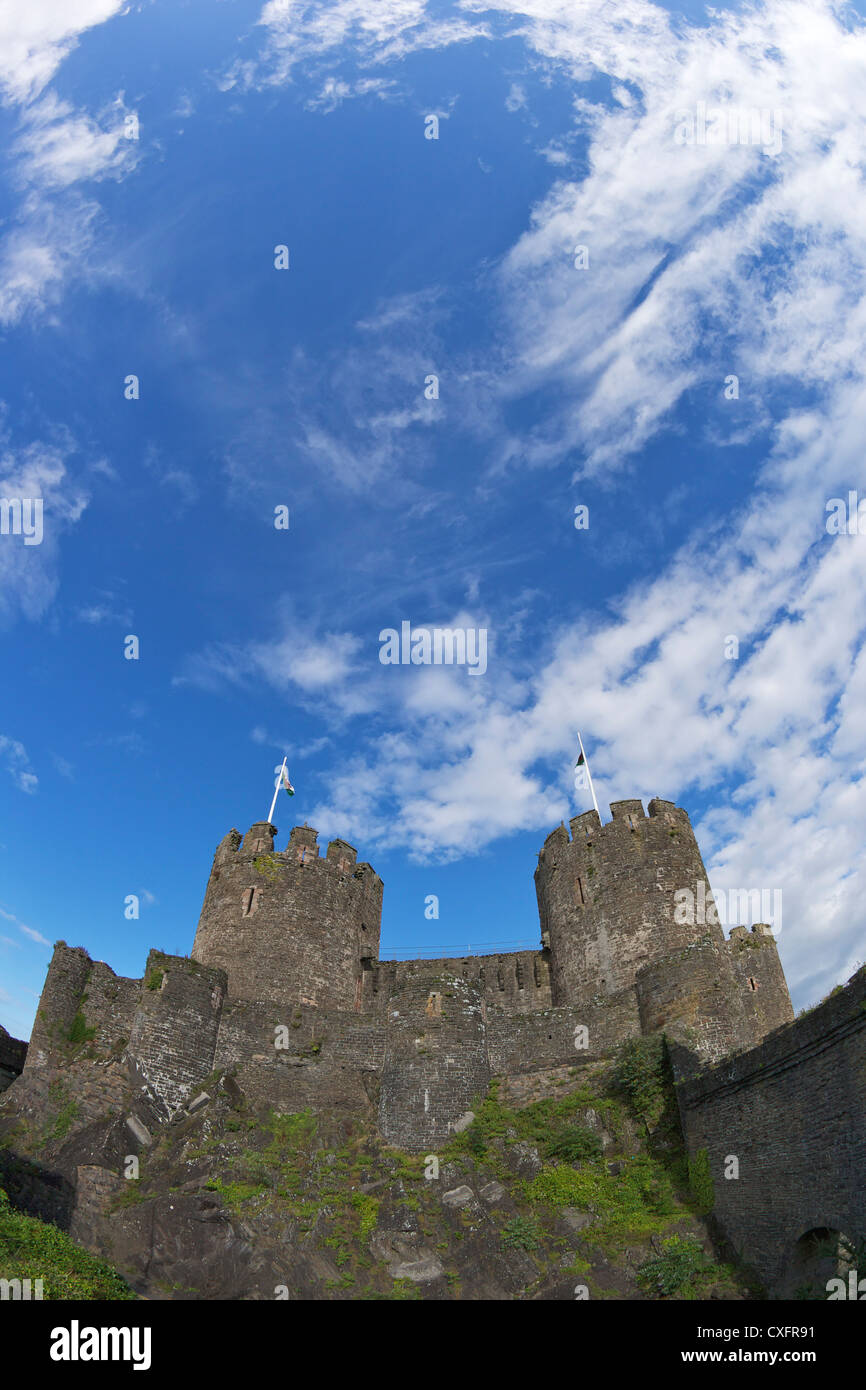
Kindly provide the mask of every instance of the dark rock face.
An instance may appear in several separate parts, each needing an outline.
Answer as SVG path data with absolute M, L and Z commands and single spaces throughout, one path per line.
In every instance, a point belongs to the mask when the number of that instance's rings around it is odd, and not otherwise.
M 0 1092 L 4 1091 L 21 1073 L 24 1067 L 28 1049 L 27 1043 L 14 1038 L 0 1025 Z
M 570 1172 L 542 1159 L 539 1146 L 496 1119 L 498 1102 L 483 1101 L 484 1122 L 504 1129 L 495 1139 L 474 1120 L 438 1154 L 409 1156 L 381 1142 L 372 1104 L 365 1115 L 303 1112 L 286 1116 L 251 1101 L 231 1075 L 217 1075 L 171 1118 L 154 1116 L 130 1129 L 138 1085 L 125 1057 L 103 1064 L 80 1059 L 64 1070 L 40 1068 L 20 1080 L 0 1111 L 0 1131 L 16 1140 L 19 1157 L 0 1147 L 0 1180 L 16 1204 L 64 1227 L 75 1240 L 112 1263 L 134 1290 L 150 1299 L 574 1299 L 576 1285 L 623 1297 L 642 1297 L 636 1274 L 653 1252 L 650 1242 L 636 1235 L 623 1250 L 623 1266 L 613 1260 L 605 1215 L 584 1208 L 559 1210 L 558 1200 L 531 1205 L 526 1183 Z M 533 1132 L 541 1132 L 545 1104 L 554 1127 L 569 1091 L 581 1094 L 607 1072 L 576 1066 L 566 1085 L 558 1074 L 538 1075 L 536 1093 L 547 1101 L 514 1096 L 517 1106 L 530 1105 Z M 662 1219 L 662 1226 L 693 1232 L 711 1257 L 712 1245 L 707 1230 L 676 1205 Z M 640 1147 L 635 1126 L 617 1110 L 612 1148 L 629 1154 Z M 81 1124 L 64 1131 L 71 1091 L 81 1096 Z M 714 1297 L 740 1297 L 741 1288 L 720 1270 Z M 575 1100 L 570 1119 L 585 1123 L 597 1112 Z M 113 1094 L 117 1113 L 89 1118 Z M 102 1072 L 98 1083 L 85 1084 L 85 1068 Z M 607 1183 L 606 1168 L 600 1165 L 595 1181 Z M 521 1109 L 502 1114 L 519 1124 Z M 606 1237 L 604 1249 L 593 1241 L 598 1230 Z

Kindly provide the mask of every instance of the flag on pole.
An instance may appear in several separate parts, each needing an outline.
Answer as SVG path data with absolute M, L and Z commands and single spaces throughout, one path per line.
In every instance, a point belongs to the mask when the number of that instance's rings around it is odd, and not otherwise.
M 593 801 L 594 808 L 600 819 L 600 814 L 589 767 L 584 750 L 580 734 L 578 731 L 578 739 L 580 754 L 574 768 L 585 766 L 587 779 L 589 784 L 589 788 Z
M 275 770 L 277 773 L 274 789 L 273 797 L 267 819 L 268 823 L 272 823 L 273 816 L 280 788 L 282 785 L 290 796 L 294 796 L 294 789 L 288 777 L 286 766 L 287 760 L 287 755 L 286 755 L 280 768 Z

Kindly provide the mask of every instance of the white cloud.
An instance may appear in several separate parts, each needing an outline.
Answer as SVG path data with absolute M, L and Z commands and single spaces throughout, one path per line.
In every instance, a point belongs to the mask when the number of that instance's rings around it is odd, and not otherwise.
M 121 13 L 127 0 L 29 0 L 26 5 L 7 4 L 0 9 L 0 90 L 8 102 L 20 103 L 35 98 L 49 82 L 63 60 L 75 47 L 81 34 Z
M 34 929 L 21 923 L 17 923 L 19 930 L 30 939 L 39 944 L 50 948 L 52 944 L 40 933 Z
M 258 22 L 266 34 L 263 50 L 254 60 L 236 60 L 219 80 L 222 91 L 237 87 L 258 89 L 290 82 L 298 65 L 308 68 L 331 61 L 342 61 L 353 51 L 362 67 L 399 61 L 413 52 L 446 47 L 490 34 L 487 23 L 457 15 L 445 18 L 431 16 L 425 0 L 336 0 L 331 4 L 315 0 L 270 0 L 262 9 Z
M 18 181 L 43 187 L 64 188 L 81 181 L 118 177 L 135 163 L 136 142 L 125 137 L 123 124 L 126 109 L 120 100 L 101 115 L 108 129 L 83 112 L 77 111 L 53 93 L 49 93 L 23 113 L 21 133 L 11 149 L 17 162 L 15 174 Z
M 32 768 L 26 749 L 21 742 L 4 735 L 0 735 L 0 762 L 19 789 L 30 795 L 36 791 L 38 784 L 38 779 Z
M 21 615 L 34 621 L 44 614 L 54 599 L 58 586 L 59 539 L 63 532 L 78 521 L 87 505 L 87 495 L 68 473 L 67 452 L 57 446 L 34 443 L 18 451 L 8 447 L 0 457 L 0 499 L 41 499 L 43 504 L 43 536 L 40 544 L 27 545 L 22 535 L 0 535 L 0 629 Z
M 95 119 L 44 89 L 65 57 L 76 46 L 80 34 L 122 12 L 123 0 L 70 0 L 62 5 L 55 0 L 35 0 L 25 7 L 5 6 L 0 14 L 0 91 L 6 104 L 21 107 L 18 133 L 10 148 L 11 183 L 23 191 L 18 206 L 7 220 L 8 231 L 0 244 L 0 324 L 15 324 L 27 313 L 43 314 L 58 302 L 70 274 L 94 275 L 92 247 L 100 217 L 99 206 L 75 190 L 75 184 L 122 177 L 137 163 L 138 143 L 124 138 L 123 122 L 127 112 L 121 95 Z

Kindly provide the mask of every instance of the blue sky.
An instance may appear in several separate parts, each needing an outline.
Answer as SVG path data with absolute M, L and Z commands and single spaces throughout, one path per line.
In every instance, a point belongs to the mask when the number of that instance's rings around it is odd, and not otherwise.
M 864 960 L 866 540 L 827 534 L 826 502 L 866 486 L 864 465 L 866 36 L 858 10 L 818 3 L 675 10 L 637 0 L 428 5 L 421 0 L 248 4 L 43 0 L 0 20 L 0 496 L 44 498 L 44 539 L 0 536 L 0 1023 L 27 1037 L 54 939 L 82 945 L 122 974 L 139 975 L 149 946 L 188 952 L 216 842 L 267 814 L 275 768 L 286 751 L 297 797 L 278 803 L 279 846 L 296 820 L 351 840 L 386 880 L 382 954 L 537 942 L 533 868 L 545 834 L 591 802 L 572 782 L 580 728 L 601 799 L 667 796 L 690 810 L 714 887 L 782 891 L 780 951 L 798 1009 L 820 997 Z M 382 665 L 378 633 L 402 623 L 488 631 L 488 669 Z M 703 141 L 676 136 L 691 117 L 745 111 L 747 136 Z M 126 635 L 139 637 L 139 660 L 123 659 Z M 426 895 L 440 897 L 439 920 L 424 919 Z M 140 919 L 125 920 L 126 895 L 140 897 Z M 576 505 L 589 506 L 589 528 L 574 529 Z M 289 530 L 274 529 L 276 507 L 290 508 Z M 276 246 L 289 246 L 289 270 L 275 269 Z M 139 399 L 124 399 L 127 375 L 139 377 Z

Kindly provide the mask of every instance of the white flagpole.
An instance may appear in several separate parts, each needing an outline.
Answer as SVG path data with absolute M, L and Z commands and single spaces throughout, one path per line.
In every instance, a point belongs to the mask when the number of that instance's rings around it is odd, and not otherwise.
M 287 759 L 287 754 L 284 758 L 283 764 L 278 777 L 272 802 L 268 818 L 268 823 L 273 823 L 272 819 L 280 787 L 282 783 L 282 776 L 286 767 Z
M 583 763 L 586 768 L 587 776 L 595 810 L 599 816 L 599 820 L 601 819 L 598 805 L 593 785 L 587 757 L 586 756 L 579 731 L 578 732 L 578 739 L 581 753 L 583 757 Z

